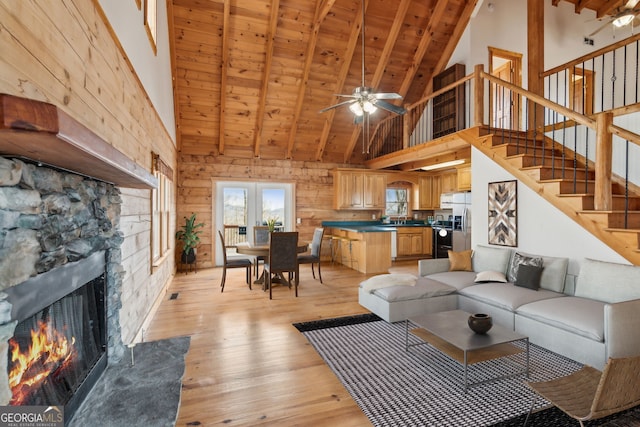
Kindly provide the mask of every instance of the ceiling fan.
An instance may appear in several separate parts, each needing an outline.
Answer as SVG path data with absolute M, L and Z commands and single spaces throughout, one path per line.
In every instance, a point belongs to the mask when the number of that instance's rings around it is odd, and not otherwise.
M 365 115 L 368 121 L 369 115 L 374 112 L 379 108 L 400 115 L 407 113 L 404 108 L 384 101 L 386 99 L 400 99 L 403 97 L 396 93 L 376 93 L 372 88 L 365 85 L 365 0 L 362 0 L 362 24 L 361 28 L 362 58 L 362 75 L 361 86 L 354 88 L 351 94 L 335 94 L 339 97 L 350 98 L 349 100 L 343 101 L 323 109 L 318 112 L 322 113 L 341 106 L 348 105 L 350 109 L 355 116 L 354 120 L 355 124 L 363 122 Z
M 636 7 L 640 0 L 628 0 L 625 5 L 616 9 L 615 13 L 609 16 L 606 22 L 589 35 L 590 37 L 598 33 L 611 24 L 616 28 L 621 28 L 633 23 L 634 20 L 640 12 L 640 7 L 636 8 Z

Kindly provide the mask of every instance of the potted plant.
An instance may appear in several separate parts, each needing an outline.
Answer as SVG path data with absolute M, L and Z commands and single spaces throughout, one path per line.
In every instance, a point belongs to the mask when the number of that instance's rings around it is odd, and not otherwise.
M 190 264 L 194 263 L 196 258 L 195 251 L 196 246 L 199 244 L 200 240 L 199 234 L 203 231 L 197 229 L 204 227 L 204 223 L 196 223 L 196 215 L 194 212 L 189 218 L 185 217 L 185 224 L 176 233 L 176 238 L 182 242 L 183 246 L 181 260 L 183 263 Z
M 267 224 L 269 231 L 270 232 L 274 232 L 276 227 L 278 218 L 276 217 L 274 218 L 270 218 L 267 220 Z

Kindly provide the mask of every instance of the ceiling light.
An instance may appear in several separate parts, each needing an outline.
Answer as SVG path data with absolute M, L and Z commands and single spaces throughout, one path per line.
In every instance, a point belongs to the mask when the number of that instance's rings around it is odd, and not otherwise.
M 454 160 L 436 164 L 431 165 L 422 167 L 420 169 L 425 171 L 443 168 L 450 167 L 458 165 L 465 163 L 465 159 L 457 159 L 459 160 Z
M 359 102 L 353 102 L 349 107 L 349 108 L 354 114 L 358 116 L 362 116 L 363 114 L 363 109 Z
M 368 100 L 367 100 L 363 102 L 363 104 L 362 109 L 366 112 L 370 114 L 375 112 L 377 109 L 377 108 L 373 103 Z
M 623 27 L 631 23 L 633 20 L 635 16 L 634 14 L 627 14 L 620 16 L 613 21 L 613 25 L 619 28 Z

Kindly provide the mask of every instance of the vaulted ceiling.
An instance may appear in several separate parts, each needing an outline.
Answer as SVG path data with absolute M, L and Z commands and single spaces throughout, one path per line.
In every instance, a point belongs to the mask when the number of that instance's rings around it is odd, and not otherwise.
M 361 41 L 362 4 L 359 0 L 171 0 L 170 21 L 175 82 L 175 98 L 179 143 L 182 154 L 225 155 L 237 158 L 286 159 L 361 164 L 362 157 L 359 145 L 360 127 L 353 124 L 353 116 L 345 106 L 320 114 L 318 110 L 344 100 L 334 94 L 350 94 L 352 89 L 361 85 L 362 56 Z M 411 104 L 429 93 L 433 76 L 444 69 L 479 0 L 365 0 L 365 83 L 379 92 L 398 92 L 404 99 L 394 102 L 398 105 Z M 586 8 L 597 11 L 599 16 L 610 14 L 627 2 L 622 0 L 564 0 L 574 4 L 577 13 Z M 378 110 L 372 117 L 372 126 L 389 113 Z M 550 0 L 555 6 L 562 0 Z

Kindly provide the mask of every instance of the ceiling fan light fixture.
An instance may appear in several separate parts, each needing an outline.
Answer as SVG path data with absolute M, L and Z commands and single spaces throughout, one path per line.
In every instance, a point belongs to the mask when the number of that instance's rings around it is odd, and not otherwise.
M 349 108 L 353 114 L 354 113 L 357 116 L 362 116 L 364 112 L 363 108 L 360 104 L 360 102 L 353 102 L 349 107 Z
M 631 14 L 628 14 L 622 15 L 618 17 L 612 22 L 615 27 L 620 28 L 630 24 L 633 20 L 635 16 L 636 15 L 629 13 Z
M 366 100 L 363 102 L 362 109 L 363 111 L 370 114 L 375 112 L 377 109 L 377 108 L 373 103 L 368 100 Z

